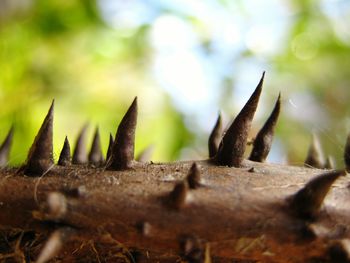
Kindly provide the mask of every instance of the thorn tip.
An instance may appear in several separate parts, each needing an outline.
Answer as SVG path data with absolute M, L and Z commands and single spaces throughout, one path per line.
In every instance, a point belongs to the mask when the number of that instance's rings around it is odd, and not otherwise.
M 103 164 L 104 160 L 101 148 L 100 136 L 98 127 L 96 127 L 96 128 L 92 144 L 90 152 L 88 157 L 89 159 L 89 163 L 96 166 L 99 166 Z
M 125 170 L 131 168 L 134 160 L 135 134 L 136 127 L 137 121 L 137 98 L 136 96 L 131 105 L 122 119 L 118 127 L 114 142 L 112 148 L 111 155 L 107 162 L 106 168 L 109 170 Z
M 307 156 L 304 162 L 304 165 L 307 167 L 311 167 L 323 169 L 325 165 L 324 156 L 320 141 L 318 137 L 314 132 L 312 135 L 312 141 L 310 146 L 308 152 Z
M 187 181 L 190 189 L 195 189 L 200 187 L 201 185 L 200 180 L 200 173 L 198 165 L 194 162 L 191 167 L 187 176 Z
M 54 100 L 53 100 L 49 110 L 38 133 L 35 138 L 33 143 L 30 149 L 24 169 L 24 174 L 31 176 L 40 176 L 52 167 L 54 163 L 53 158 L 53 144 L 52 140 L 53 136 L 53 120 L 54 104 Z
M 259 100 L 262 89 L 264 77 L 265 73 L 264 72 L 255 90 L 245 105 L 236 117 L 224 135 L 222 139 L 216 156 L 214 161 L 218 165 L 234 167 L 240 167 L 244 157 L 244 153 L 246 148 L 248 136 L 253 118 L 258 105 Z
M 78 135 L 77 139 L 73 153 L 72 162 L 74 164 L 86 164 L 87 162 L 87 157 L 85 141 L 88 124 L 85 124 L 80 131 Z
M 215 124 L 211 133 L 209 137 L 208 143 L 209 153 L 209 158 L 214 158 L 217 153 L 222 135 L 222 118 L 220 112 L 219 113 L 219 114 Z
M 264 162 L 266 159 L 270 151 L 273 139 L 276 123 L 277 123 L 280 111 L 281 103 L 280 101 L 281 95 L 279 94 L 273 110 L 269 117 L 261 129 L 258 133 L 254 141 L 253 146 L 253 147 L 249 160 L 259 162 Z
M 297 193 L 290 197 L 289 202 L 289 206 L 293 213 L 299 217 L 307 219 L 314 219 L 317 215 L 325 198 L 331 187 L 334 182 L 341 176 L 345 175 L 345 170 L 337 170 L 335 171 L 331 171 L 317 176 L 312 179 L 301 189 Z
M 58 165 L 63 166 L 69 166 L 71 164 L 71 160 L 70 145 L 67 137 L 66 135 L 64 142 L 64 144 L 59 157 L 58 164 Z

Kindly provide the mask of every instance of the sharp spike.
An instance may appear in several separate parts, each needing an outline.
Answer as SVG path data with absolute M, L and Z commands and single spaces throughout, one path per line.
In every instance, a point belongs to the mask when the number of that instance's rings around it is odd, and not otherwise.
M 9 155 L 12 143 L 13 135 L 14 131 L 14 127 L 12 125 L 8 133 L 1 146 L 0 147 L 0 167 L 3 167 L 7 165 L 8 163 Z
M 345 176 L 345 171 L 341 170 L 342 171 L 333 171 L 322 174 L 312 179 L 300 190 L 289 199 L 289 204 L 291 209 L 293 213 L 299 217 L 307 219 L 314 219 L 320 209 L 324 199 L 326 196 L 335 180 L 336 180 L 341 176 Z
M 208 143 L 209 153 L 209 158 L 214 158 L 217 153 L 222 135 L 222 118 L 220 112 L 217 119 L 217 120 L 209 137 Z
M 344 160 L 347 173 L 348 172 L 350 172 L 350 132 L 349 135 L 348 135 L 344 151 Z
M 186 181 L 182 181 L 177 183 L 172 191 L 169 195 L 169 201 L 171 208 L 179 210 L 185 206 L 188 193 L 188 189 L 189 187 Z
M 200 175 L 199 167 L 198 167 L 197 163 L 194 162 L 191 167 L 189 172 L 187 176 L 187 181 L 190 189 L 195 189 L 200 187 L 201 186 L 200 179 L 201 176 Z
M 254 141 L 253 146 L 253 147 L 249 160 L 259 162 L 264 162 L 266 159 L 271 148 L 272 143 L 274 134 L 275 127 L 278 120 L 279 115 L 280 111 L 281 102 L 280 100 L 281 96 L 280 93 L 276 102 L 273 110 L 271 114 L 260 131 L 258 133 Z
M 104 160 L 101 148 L 100 138 L 99 131 L 98 127 L 96 127 L 92 145 L 89 155 L 89 163 L 94 165 L 98 166 L 103 164 Z
M 88 126 L 88 124 L 85 124 L 81 130 L 78 136 L 74 150 L 72 159 L 72 163 L 75 164 L 83 164 L 87 163 L 87 157 L 85 141 L 86 134 Z
M 308 154 L 306 160 L 304 161 L 304 165 L 307 167 L 322 168 L 320 169 L 324 168 L 324 155 L 321 146 L 318 136 L 314 133 L 312 135 L 312 141 L 308 151 Z
M 63 166 L 69 166 L 71 164 L 71 160 L 70 145 L 67 136 L 65 138 L 64 144 L 59 157 L 58 164 L 58 165 Z
M 134 157 L 135 132 L 136 128 L 137 118 L 137 98 L 136 96 L 128 110 L 124 116 L 120 123 L 116 134 L 114 143 L 112 149 L 111 157 L 108 160 L 106 168 L 110 170 L 123 170 L 131 168 Z
M 24 174 L 31 176 L 41 176 L 42 174 L 50 169 L 50 167 L 54 165 L 53 156 L 53 141 L 52 143 L 53 135 L 53 120 L 54 104 L 54 100 L 53 100 L 49 110 L 37 135 L 30 149 L 24 169 Z
M 111 155 L 113 145 L 114 141 L 112 134 L 110 132 L 109 143 L 106 155 L 106 161 L 107 163 Z
M 243 160 L 243 157 L 247 143 L 248 135 L 251 125 L 252 120 L 257 107 L 262 89 L 264 78 L 265 72 L 264 72 L 254 92 L 251 96 L 248 101 L 240 112 L 235 119 L 227 131 L 224 135 L 221 141 L 215 160 L 216 164 L 225 166 L 229 166 L 240 167 Z
M 328 169 L 335 169 L 336 165 L 335 159 L 331 156 L 328 156 L 326 160 L 325 168 Z
M 142 162 L 146 162 L 150 161 L 154 150 L 154 147 L 155 146 L 151 145 L 146 148 L 140 153 L 139 154 L 136 158 L 136 161 Z

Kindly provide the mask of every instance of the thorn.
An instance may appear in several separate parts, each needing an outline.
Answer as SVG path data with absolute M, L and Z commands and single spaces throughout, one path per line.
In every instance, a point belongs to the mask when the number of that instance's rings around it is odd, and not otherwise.
M 100 138 L 99 131 L 98 127 L 96 127 L 92 145 L 89 155 L 89 163 L 94 165 L 98 166 L 103 164 L 104 160 L 101 148 Z
M 38 263 L 43 263 L 47 262 L 57 256 L 61 249 L 63 245 L 63 244 L 70 234 L 71 230 L 70 228 L 66 227 L 65 228 L 61 228 L 56 230 L 52 233 L 47 241 L 44 246 L 35 262 Z
M 200 179 L 201 176 L 200 175 L 199 167 L 198 167 L 197 163 L 194 162 L 191 167 L 189 172 L 187 176 L 187 181 L 190 189 L 195 189 L 200 187 L 201 186 Z
M 305 159 L 304 164 L 307 168 L 308 167 L 320 168 L 320 169 L 324 168 L 324 155 L 321 146 L 318 136 L 314 133 L 312 135 L 312 141 L 308 151 L 308 154 L 306 160 Z
M 113 145 L 112 149 L 111 156 L 108 161 L 106 168 L 109 170 L 123 170 L 131 168 L 134 157 L 135 132 L 136 128 L 137 118 L 137 98 L 136 96 L 128 110 L 121 121 L 118 128 Z
M 65 139 L 64 144 L 59 157 L 58 164 L 58 165 L 63 166 L 68 166 L 72 163 L 71 162 L 70 145 L 68 139 L 66 135 Z
M 169 201 L 171 208 L 178 210 L 184 207 L 185 206 L 189 187 L 186 181 L 182 181 L 177 183 L 172 191 L 169 195 Z
M 217 153 L 219 147 L 220 141 L 222 137 L 222 118 L 220 112 L 219 113 L 217 120 L 209 137 L 208 144 L 209 154 L 209 158 L 214 158 Z
M 325 168 L 328 169 L 335 169 L 336 165 L 335 160 L 332 156 L 328 156 L 326 160 Z
M 9 155 L 12 143 L 13 136 L 14 132 L 14 128 L 12 125 L 8 133 L 1 146 L 0 147 L 0 167 L 3 167 L 7 165 L 8 163 Z
M 141 162 L 147 162 L 151 160 L 151 156 L 152 156 L 154 150 L 154 146 L 152 145 L 150 145 L 141 152 L 139 154 L 136 158 L 136 161 Z
M 289 204 L 292 211 L 295 214 L 299 217 L 307 219 L 314 219 L 318 213 L 320 209 L 324 199 L 329 191 L 333 183 L 341 176 L 345 176 L 345 171 L 340 170 L 324 173 L 312 179 L 301 189 L 289 199 Z
M 234 120 L 233 122 L 224 135 L 219 146 L 218 152 L 215 158 L 216 165 L 240 167 L 244 157 L 243 157 L 247 143 L 248 135 L 251 125 L 252 120 L 257 107 L 262 89 L 265 72 L 264 72 L 261 77 L 260 81 L 255 90 L 243 108 Z
M 259 162 L 264 162 L 266 159 L 271 148 L 272 143 L 274 134 L 275 127 L 278 120 L 279 115 L 280 111 L 281 102 L 280 100 L 281 96 L 280 93 L 276 102 L 273 110 L 271 114 L 265 123 L 262 128 L 258 133 L 254 141 L 253 146 L 253 147 L 249 160 Z
M 50 167 L 54 165 L 53 156 L 53 122 L 54 104 L 54 100 L 53 100 L 49 110 L 37 135 L 36 136 L 34 141 L 30 149 L 24 169 L 24 174 L 31 176 L 41 176 L 42 174 L 50 169 Z
M 348 172 L 350 172 L 350 132 L 349 135 L 348 135 L 344 151 L 344 160 L 347 173 Z
M 106 162 L 108 162 L 109 158 L 110 158 L 113 145 L 114 141 L 112 134 L 110 133 L 109 143 L 106 155 Z
M 83 164 L 87 163 L 87 157 L 85 141 L 86 133 L 88 126 L 88 124 L 85 124 L 81 130 L 78 136 L 74 150 L 72 159 L 72 163 L 75 164 Z

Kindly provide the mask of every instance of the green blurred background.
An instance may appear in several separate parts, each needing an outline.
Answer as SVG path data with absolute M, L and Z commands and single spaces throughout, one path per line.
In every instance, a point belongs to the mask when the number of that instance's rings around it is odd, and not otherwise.
M 283 108 L 269 162 L 301 164 L 305 158 L 312 132 L 318 133 L 326 153 L 334 155 L 340 165 L 343 147 L 349 127 L 350 73 L 350 2 L 338 0 L 264 0 L 231 1 L 227 0 L 78 0 L 67 1 L 53 0 L 0 0 L 0 141 L 4 138 L 11 125 L 15 125 L 15 136 L 10 162 L 14 165 L 23 161 L 53 98 L 55 98 L 54 149 L 56 160 L 62 146 L 65 135 L 74 143 L 79 130 L 87 121 L 90 125 L 89 143 L 96 125 L 100 128 L 103 150 L 106 151 L 110 131 L 114 134 L 123 115 L 135 96 L 139 97 L 139 115 L 136 139 L 136 154 L 152 144 L 155 150 L 151 160 L 158 161 L 184 160 L 207 157 L 206 140 L 220 109 L 224 115 L 227 123 L 235 116 L 253 91 L 264 69 L 267 73 L 263 94 L 253 126 L 252 137 L 257 132 L 269 114 L 280 90 L 283 98 Z

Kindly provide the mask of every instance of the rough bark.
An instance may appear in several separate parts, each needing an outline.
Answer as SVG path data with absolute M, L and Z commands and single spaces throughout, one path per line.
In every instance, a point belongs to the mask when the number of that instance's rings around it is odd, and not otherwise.
M 345 245 L 350 236 L 349 227 L 350 222 L 348 204 L 349 198 L 348 177 L 341 177 L 333 185 L 324 202 L 321 210 L 314 220 L 306 220 L 298 217 L 291 213 L 287 200 L 314 177 L 324 172 L 323 170 L 244 161 L 242 168 L 217 167 L 206 161 L 198 162 L 201 178 L 201 188 L 188 190 L 183 206 L 175 208 L 169 205 L 172 191 L 176 183 L 185 180 L 192 163 L 186 162 L 163 164 L 148 164 L 136 163 L 132 169 L 125 171 L 110 171 L 78 165 L 66 167 L 55 166 L 47 173 L 40 177 L 27 177 L 13 169 L 3 169 L 0 173 L 0 226 L 4 234 L 8 235 L 16 229 L 22 238 L 30 233 L 36 237 L 31 247 L 26 242 L 26 256 L 32 260 L 37 258 L 49 235 L 61 229 L 64 242 L 61 252 L 57 254 L 55 260 L 82 261 L 88 256 L 91 262 L 174 262 L 185 257 L 190 262 L 204 262 L 204 256 L 192 257 L 187 256 L 198 245 L 199 254 L 204 255 L 205 244 L 209 244 L 212 262 L 335 262 L 334 258 L 348 252 Z M 17 255 L 14 247 L 7 248 L 0 242 L 1 256 L 12 255 L 18 259 L 22 246 L 17 247 Z

